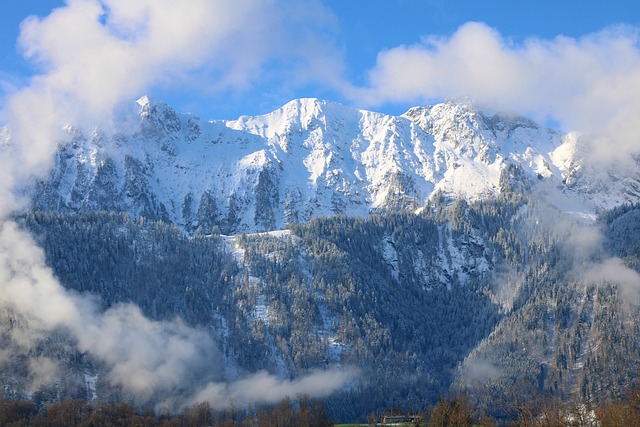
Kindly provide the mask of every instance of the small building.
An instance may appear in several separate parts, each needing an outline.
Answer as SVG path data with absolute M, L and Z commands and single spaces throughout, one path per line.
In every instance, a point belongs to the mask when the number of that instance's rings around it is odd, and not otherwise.
M 405 414 L 400 411 L 386 411 L 382 416 L 382 425 L 385 426 L 402 423 L 405 423 L 409 421 L 409 418 Z

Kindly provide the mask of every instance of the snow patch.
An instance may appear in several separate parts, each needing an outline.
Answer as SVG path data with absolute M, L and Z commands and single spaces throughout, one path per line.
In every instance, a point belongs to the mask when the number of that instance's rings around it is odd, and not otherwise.
M 255 305 L 252 311 L 252 316 L 255 321 L 260 321 L 267 325 L 269 324 L 269 310 L 268 306 L 266 302 L 266 297 L 263 295 L 257 295 Z
M 236 236 L 220 236 L 227 250 L 232 256 L 238 265 L 243 265 L 245 257 L 245 250 L 237 243 Z
M 396 249 L 395 244 L 390 237 L 387 237 L 382 240 L 382 254 L 383 258 L 391 270 L 392 277 L 397 281 L 399 276 L 399 267 L 398 254 Z
M 88 393 L 91 397 L 90 400 L 94 400 L 98 397 L 97 393 L 96 384 L 98 379 L 98 375 L 91 375 L 90 373 L 86 372 L 85 371 L 84 376 L 85 386 Z

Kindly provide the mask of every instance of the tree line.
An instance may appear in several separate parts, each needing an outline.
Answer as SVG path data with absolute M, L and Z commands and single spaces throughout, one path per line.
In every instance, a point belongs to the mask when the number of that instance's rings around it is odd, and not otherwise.
M 334 425 L 327 417 L 324 405 L 305 396 L 299 396 L 295 399 L 285 398 L 277 405 L 272 407 L 256 408 L 249 410 L 231 407 L 223 410 L 214 410 L 209 403 L 203 402 L 185 408 L 179 413 L 155 413 L 152 408 L 141 409 L 129 403 L 121 402 L 92 404 L 79 399 L 67 400 L 47 405 L 40 408 L 31 400 L 14 400 L 0 399 L 0 425 L 4 427 L 114 427 L 118 426 L 137 427 L 187 427 L 214 426 L 218 427 L 235 426 L 267 427 L 276 426 L 287 427 L 316 426 L 321 427 Z
M 0 425 L 7 427 L 112 427 L 121 426 L 144 427 L 221 427 L 230 426 L 265 427 L 323 427 L 333 426 L 334 422 L 328 418 L 324 405 L 305 396 L 299 396 L 294 400 L 287 397 L 275 406 L 248 410 L 231 407 L 223 410 L 213 410 L 209 403 L 203 402 L 185 408 L 179 413 L 156 413 L 150 408 L 142 409 L 126 402 L 92 404 L 82 400 L 66 400 L 38 408 L 33 401 L 0 399 Z M 640 426 L 640 387 L 635 387 L 629 391 L 624 399 L 611 400 L 596 406 L 589 406 L 582 403 L 562 401 L 552 396 L 540 396 L 531 400 L 512 402 L 505 409 L 506 416 L 498 419 L 484 413 L 465 396 L 440 397 L 435 405 L 406 417 L 401 424 L 407 426 L 444 427 L 499 426 L 528 427 L 631 427 Z M 365 418 L 368 426 L 385 425 L 385 413 L 402 414 L 399 410 L 388 410 L 380 413 L 372 412 Z

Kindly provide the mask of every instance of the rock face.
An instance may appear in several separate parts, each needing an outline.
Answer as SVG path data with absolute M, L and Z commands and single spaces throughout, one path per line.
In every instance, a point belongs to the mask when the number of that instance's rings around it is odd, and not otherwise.
M 304 223 L 314 217 L 341 214 L 361 216 L 382 210 L 419 210 L 434 193 L 470 201 L 501 193 L 506 185 L 526 186 L 523 181 L 542 181 L 570 202 L 569 210 L 590 211 L 638 199 L 638 175 L 618 176 L 588 171 L 577 134 L 562 135 L 524 118 L 479 110 L 469 103 L 447 102 L 430 107 L 415 107 L 399 117 L 350 108 L 339 104 L 315 99 L 298 99 L 265 116 L 242 117 L 234 121 L 204 121 L 190 114 L 179 114 L 163 102 L 144 97 L 139 100 L 138 113 L 117 123 L 110 135 L 96 129 L 90 136 L 69 126 L 69 140 L 61 145 L 49 178 L 33 187 L 33 206 L 35 210 L 70 212 L 93 210 L 125 211 L 130 215 L 171 222 L 187 232 L 219 232 L 224 234 L 281 229 L 288 223 Z

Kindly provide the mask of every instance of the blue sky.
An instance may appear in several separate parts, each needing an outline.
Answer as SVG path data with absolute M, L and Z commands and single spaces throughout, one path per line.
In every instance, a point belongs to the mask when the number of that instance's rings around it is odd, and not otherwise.
M 503 44 L 519 47 L 531 40 L 554 41 L 559 34 L 579 41 L 583 37 L 623 24 L 632 30 L 640 27 L 640 1 L 556 1 L 544 0 L 532 2 L 437 0 L 328 0 L 320 4 L 314 3 L 307 13 L 300 11 L 302 2 L 286 1 L 265 1 L 274 11 L 262 11 L 267 22 L 288 27 L 288 31 L 271 39 L 269 25 L 235 47 L 233 28 L 226 44 L 206 58 L 204 65 L 188 60 L 180 65 L 180 70 L 131 85 L 131 94 L 121 90 L 121 98 L 134 100 L 141 95 L 149 93 L 167 101 L 179 111 L 189 111 L 208 119 L 231 119 L 243 114 L 252 115 L 266 113 L 296 97 L 320 97 L 359 107 L 398 114 L 415 104 L 436 101 L 448 96 L 466 96 L 463 88 L 449 92 L 450 87 L 425 88 L 424 92 L 410 87 L 407 91 L 421 92 L 420 96 L 405 96 L 386 93 L 371 94 L 371 83 L 372 71 L 380 71 L 379 54 L 404 47 L 419 46 L 428 37 L 452 38 L 467 22 L 482 22 L 487 29 L 493 29 Z M 24 59 L 17 45 L 21 22 L 31 14 L 45 19 L 54 8 L 64 6 L 65 1 L 39 0 L 35 1 L 5 2 L 0 19 L 0 77 L 4 94 L 29 85 L 31 76 L 51 71 L 48 65 L 35 65 L 42 57 Z M 275 49 L 245 67 L 252 70 L 234 81 L 229 76 L 245 66 L 247 59 L 240 53 L 227 51 L 246 49 L 246 56 L 255 55 L 251 42 L 263 38 L 273 43 L 281 43 L 284 50 L 297 51 L 292 56 Z M 557 112 L 544 112 L 544 107 L 523 105 L 524 111 L 556 118 Z M 208 67 L 219 59 L 237 64 L 229 69 Z M 300 45 L 296 45 L 297 34 L 304 31 L 312 31 Z M 247 26 L 254 26 L 256 18 L 246 14 Z M 163 58 L 161 67 L 171 68 L 171 58 Z M 304 55 L 325 59 L 318 63 Z M 291 21 L 287 15 L 298 16 Z M 473 40 L 475 32 L 468 35 Z M 94 1 L 103 5 L 110 3 Z M 443 49 L 442 56 L 448 55 Z

